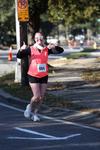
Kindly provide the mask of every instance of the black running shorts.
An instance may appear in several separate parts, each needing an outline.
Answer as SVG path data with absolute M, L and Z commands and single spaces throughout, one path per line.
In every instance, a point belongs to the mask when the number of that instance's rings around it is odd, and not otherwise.
M 31 83 L 42 83 L 40 84 L 45 83 L 49 82 L 48 81 L 48 76 L 47 76 L 40 78 L 35 77 L 28 75 L 29 81 Z

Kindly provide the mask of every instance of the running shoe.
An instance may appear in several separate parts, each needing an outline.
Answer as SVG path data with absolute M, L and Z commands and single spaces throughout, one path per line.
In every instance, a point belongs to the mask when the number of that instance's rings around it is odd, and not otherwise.
M 26 110 L 24 111 L 24 115 L 26 118 L 30 118 L 31 112 L 31 108 L 29 103 L 26 107 Z
M 33 114 L 31 118 L 34 122 L 39 121 L 40 121 L 40 118 L 35 114 L 34 116 Z

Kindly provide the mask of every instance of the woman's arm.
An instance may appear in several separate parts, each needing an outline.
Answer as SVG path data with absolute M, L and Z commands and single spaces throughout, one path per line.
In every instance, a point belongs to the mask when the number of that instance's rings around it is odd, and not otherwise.
M 49 50 L 49 54 L 59 54 L 63 52 L 65 50 L 61 47 L 53 45 L 55 44 L 51 44 L 47 46 Z
M 17 58 L 21 58 L 20 59 L 28 56 L 29 55 L 30 57 L 31 53 L 31 50 L 29 46 L 28 48 L 22 49 L 24 50 L 19 50 L 17 53 Z

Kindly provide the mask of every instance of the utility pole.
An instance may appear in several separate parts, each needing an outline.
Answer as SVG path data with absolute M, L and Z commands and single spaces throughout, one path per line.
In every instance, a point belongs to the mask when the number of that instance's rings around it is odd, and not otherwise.
M 15 0 L 16 12 L 16 28 L 17 44 L 17 49 L 18 51 L 23 44 L 23 41 L 26 45 L 28 44 L 27 41 L 27 24 L 29 20 L 28 4 L 28 0 Z M 20 77 L 20 81 L 23 86 L 25 86 L 29 85 L 27 74 L 28 68 L 28 57 L 26 57 L 22 59 L 21 60 L 20 64 L 17 59 L 17 63 L 16 68 L 17 68 L 15 72 L 15 80 L 17 83 L 18 77 L 18 70 L 19 66 L 17 65 L 21 65 L 20 68 L 21 74 L 19 75 Z
M 16 38 L 17 50 L 21 49 L 20 48 L 20 25 L 18 19 L 18 13 L 17 4 L 17 0 L 15 0 L 15 15 L 16 29 Z M 15 81 L 16 83 L 21 82 L 21 60 L 17 58 L 15 69 Z

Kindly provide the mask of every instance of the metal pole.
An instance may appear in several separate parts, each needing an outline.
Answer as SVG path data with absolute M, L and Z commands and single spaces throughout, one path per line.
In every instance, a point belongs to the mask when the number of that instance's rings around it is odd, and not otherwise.
M 20 25 L 18 20 L 18 16 L 17 5 L 17 0 L 15 0 L 15 15 L 16 29 L 16 38 L 17 50 L 21 49 L 20 48 Z M 18 58 L 16 62 L 15 73 L 15 82 L 21 82 L 21 60 L 19 59 Z

